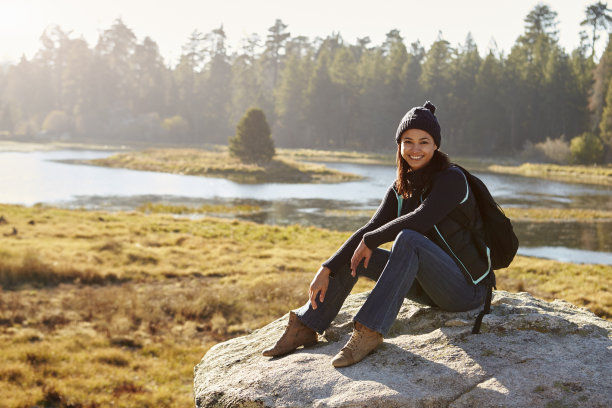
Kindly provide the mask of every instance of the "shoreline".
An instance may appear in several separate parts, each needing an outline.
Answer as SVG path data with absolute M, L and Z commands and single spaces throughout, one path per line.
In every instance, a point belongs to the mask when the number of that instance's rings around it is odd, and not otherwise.
M 524 164 L 514 166 L 496 165 L 488 166 L 488 171 L 495 173 L 514 175 L 526 177 L 565 182 L 575 184 L 582 184 L 595 185 L 612 186 L 612 166 L 586 166 L 545 164 L 523 163 Z
M 525 163 L 513 165 L 509 164 L 491 164 L 495 162 L 489 158 L 458 157 L 452 162 L 457 162 L 471 171 L 504 174 L 548 180 L 559 181 L 576 184 L 612 186 L 612 166 L 584 166 Z M 395 158 L 393 154 L 366 153 L 354 151 L 337 151 L 299 148 L 295 149 L 277 148 L 276 160 L 284 160 L 290 163 L 302 163 L 307 167 L 309 162 L 349 163 L 367 165 L 374 165 L 395 166 Z M 105 145 L 88 143 L 53 142 L 49 143 L 0 140 L 0 152 L 23 152 L 46 151 L 67 149 L 80 150 L 123 151 L 135 154 L 141 149 L 147 149 L 146 145 Z M 196 147 L 166 146 L 151 146 L 150 149 L 163 150 L 200 150 L 204 152 L 214 152 L 218 153 L 226 150 L 226 146 L 215 146 Z M 240 182 L 253 183 L 262 182 L 259 176 L 252 177 L 248 175 L 245 177 L 234 174 L 229 176 Z M 216 177 L 228 177 L 227 173 L 215 174 L 211 173 L 207 176 Z M 497 161 L 504 163 L 511 163 L 516 161 L 506 158 Z M 350 179 L 343 180 L 341 175 L 339 181 L 350 181 Z M 331 179 L 338 179 L 332 175 Z M 142 169 L 134 167 L 127 168 Z M 325 180 L 321 182 L 331 182 Z

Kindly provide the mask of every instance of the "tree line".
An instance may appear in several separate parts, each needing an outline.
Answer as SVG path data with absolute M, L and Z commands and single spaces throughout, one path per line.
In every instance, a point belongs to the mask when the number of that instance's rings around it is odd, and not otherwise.
M 537 4 L 524 19 L 524 31 L 507 54 L 491 48 L 482 56 L 469 33 L 463 44 L 453 46 L 441 36 L 426 50 L 418 41 L 408 42 L 396 28 L 389 31 L 383 43 L 375 46 L 367 36 L 348 43 L 337 33 L 312 40 L 302 36 L 292 36 L 286 24 L 277 19 L 263 39 L 255 33 L 243 39 L 237 50 L 229 51 L 223 26 L 204 34 L 195 30 L 185 42 L 178 63 L 172 68 L 165 63 L 153 38 L 140 41 L 120 18 L 100 34 L 95 47 L 56 26 L 46 30 L 41 37 L 41 48 L 31 60 L 25 58 L 0 70 L 0 135 L 7 137 L 55 137 L 109 143 L 147 142 L 201 145 L 227 143 L 242 115 L 254 105 L 265 111 L 276 146 L 293 147 L 382 150 L 394 148 L 393 138 L 399 120 L 409 108 L 430 99 L 438 108 L 437 113 L 442 126 L 442 149 L 452 153 L 482 155 L 517 153 L 554 139 L 567 144 L 577 136 L 600 143 L 601 150 L 612 151 L 612 48 L 608 5 L 598 2 L 586 10 L 580 46 L 568 53 L 558 44 L 557 13 L 545 4 Z M 607 48 L 598 60 L 595 55 L 595 42 L 603 29 L 608 37 Z M 612 163 L 612 153 L 604 158 Z

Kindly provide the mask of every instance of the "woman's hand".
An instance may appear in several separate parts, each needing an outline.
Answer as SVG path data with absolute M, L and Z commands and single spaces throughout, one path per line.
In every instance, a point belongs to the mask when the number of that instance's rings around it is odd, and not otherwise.
M 331 271 L 327 266 L 322 266 L 317 273 L 313 279 L 310 285 L 309 290 L 309 296 L 311 304 L 313 309 L 317 309 L 316 298 L 317 294 L 319 294 L 319 301 L 323 303 L 329 284 L 329 276 Z
M 351 274 L 354 278 L 356 275 L 356 270 L 362 259 L 364 260 L 364 268 L 368 268 L 369 261 L 373 251 L 367 247 L 362 239 L 359 245 L 355 251 L 351 259 Z

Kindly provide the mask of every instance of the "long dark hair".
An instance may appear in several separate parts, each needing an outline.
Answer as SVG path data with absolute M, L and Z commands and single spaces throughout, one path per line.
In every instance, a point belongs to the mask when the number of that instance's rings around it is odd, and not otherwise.
M 428 164 L 417 172 L 414 172 L 410 166 L 401 154 L 401 145 L 398 145 L 396 160 L 397 164 L 397 174 L 395 184 L 398 194 L 405 198 L 412 196 L 416 192 L 422 190 L 430 184 L 433 177 L 436 173 L 450 167 L 450 161 L 448 155 L 442 152 L 438 149 L 435 150 L 432 158 Z

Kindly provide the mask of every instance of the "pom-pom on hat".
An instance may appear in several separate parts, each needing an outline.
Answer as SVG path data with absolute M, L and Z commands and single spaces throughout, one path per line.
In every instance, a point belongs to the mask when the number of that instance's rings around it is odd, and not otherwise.
M 421 107 L 415 107 L 408 111 L 402 119 L 396 132 L 396 141 L 399 145 L 401 136 L 406 130 L 413 128 L 419 129 L 425 131 L 431 135 L 437 147 L 440 148 L 441 138 L 441 129 L 437 119 L 434 114 L 436 109 L 434 105 L 429 101 L 428 101 Z

